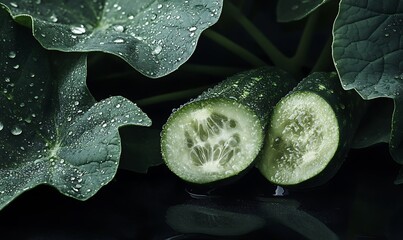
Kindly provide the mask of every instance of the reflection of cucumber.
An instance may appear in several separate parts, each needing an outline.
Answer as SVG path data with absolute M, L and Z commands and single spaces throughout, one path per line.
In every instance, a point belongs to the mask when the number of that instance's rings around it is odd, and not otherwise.
M 169 169 L 181 178 L 190 182 L 202 184 L 225 179 L 243 172 L 254 160 L 262 147 L 264 136 L 264 130 L 273 107 L 279 99 L 292 89 L 293 81 L 290 76 L 282 71 L 271 68 L 262 68 L 238 74 L 229 78 L 203 94 L 196 99 L 191 101 L 172 114 L 163 128 L 161 141 L 162 155 Z
M 188 204 L 184 204 L 182 205 L 177 205 L 169 208 L 166 217 L 167 223 L 176 231 L 182 233 L 198 233 L 216 236 L 237 236 L 246 234 L 252 232 L 265 226 L 265 220 L 258 216 L 252 214 L 233 212 L 235 211 L 226 211 L 218 208 Z
M 261 172 L 269 181 L 281 185 L 291 185 L 298 184 L 319 175 L 317 180 L 312 181 L 313 185 L 329 179 L 334 174 L 341 164 L 348 149 L 363 112 L 363 102 L 357 94 L 351 91 L 346 91 L 341 88 L 340 83 L 335 73 L 314 73 L 305 79 L 290 93 L 277 104 L 272 115 L 262 159 L 258 165 Z
M 238 236 L 243 236 L 239 239 L 255 239 L 254 235 L 263 236 L 267 239 L 285 239 L 319 239 L 334 240 L 338 239 L 337 235 L 322 222 L 307 212 L 300 209 L 300 204 L 294 200 L 273 198 L 270 199 L 246 200 L 223 198 L 215 197 L 208 199 L 203 199 L 191 200 L 186 203 L 169 207 L 166 214 L 166 223 L 173 229 L 179 233 L 186 234 L 205 234 L 208 236 L 219 236 L 223 237 Z M 187 239 L 199 239 L 194 236 Z
M 288 232 L 294 232 L 299 234 L 305 238 L 302 239 L 317 240 L 335 240 L 339 239 L 337 235 L 327 226 L 319 219 L 311 215 L 307 212 L 303 210 L 297 205 L 294 202 L 287 199 L 283 202 L 275 203 L 266 202 L 262 202 L 258 204 L 257 211 L 259 211 L 268 223 L 276 223 L 287 227 Z M 272 232 L 279 228 L 275 225 L 271 226 Z M 296 239 L 288 237 L 282 239 Z M 284 234 L 282 232 L 282 237 Z

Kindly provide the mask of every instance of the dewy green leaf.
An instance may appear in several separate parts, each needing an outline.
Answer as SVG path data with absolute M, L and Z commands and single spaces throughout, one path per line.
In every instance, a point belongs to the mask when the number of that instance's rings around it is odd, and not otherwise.
M 49 52 L 40 47 L 28 30 L 15 24 L 6 12 L 0 8 L 0 85 L 0 209 L 6 205 L 21 193 L 38 185 L 45 184 L 54 186 L 62 193 L 83 201 L 95 194 L 102 186 L 110 181 L 117 170 L 121 149 L 118 128 L 124 125 L 150 125 L 150 120 L 136 105 L 121 97 L 112 97 L 97 103 L 90 94 L 85 84 L 86 74 L 86 59 L 84 55 L 72 54 L 63 54 L 53 57 L 54 61 L 50 61 Z
M 366 99 L 370 99 L 380 97 L 396 98 L 401 90 L 403 78 L 403 67 L 402 63 L 403 49 L 403 38 L 401 37 L 403 33 L 403 2 L 399 0 L 380 1 L 376 0 L 341 0 L 339 13 L 335 22 L 334 29 L 334 35 L 333 52 L 334 60 L 344 86 L 347 89 L 355 89 Z
M 341 0 L 339 12 L 335 22 L 333 33 L 334 37 L 333 48 L 333 58 L 344 88 L 357 90 L 364 99 L 371 99 L 381 97 L 393 98 L 395 102 L 395 108 L 393 116 L 390 144 L 391 153 L 396 161 L 403 163 L 403 133 L 402 113 L 403 79 L 403 2 L 399 0 L 380 1 L 376 0 Z
M 44 0 L 40 1 L 36 0 L 0 0 L 17 21 L 26 23 L 32 21 L 33 34 L 45 48 L 71 52 L 82 52 L 99 51 L 113 54 L 123 59 L 144 75 L 155 78 L 163 76 L 175 70 L 182 64 L 187 61 L 194 51 L 201 32 L 216 22 L 220 15 L 223 4 L 221 0 L 173 0 L 169 1 L 163 0 L 97 0 L 75 1 L 64 0 L 56 1 Z
M 277 4 L 277 20 L 280 22 L 289 22 L 299 20 L 305 17 L 325 3 L 329 1 L 330 0 L 279 0 Z

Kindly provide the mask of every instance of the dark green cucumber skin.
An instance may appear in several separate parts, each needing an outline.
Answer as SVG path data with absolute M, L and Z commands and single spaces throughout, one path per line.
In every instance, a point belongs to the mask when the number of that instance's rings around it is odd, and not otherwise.
M 161 146 L 163 158 L 165 162 L 164 149 L 164 134 L 170 120 L 176 113 L 190 104 L 197 102 L 201 102 L 216 99 L 222 99 L 236 102 L 246 107 L 254 113 L 258 118 L 261 124 L 263 137 L 270 117 L 275 105 L 280 99 L 294 88 L 297 84 L 293 77 L 285 71 L 272 67 L 262 67 L 257 69 L 242 72 L 230 77 L 204 92 L 196 98 L 186 103 L 171 114 L 163 128 L 161 136 Z M 239 179 L 255 165 L 255 160 L 250 165 L 250 166 L 239 173 L 226 179 L 222 179 L 208 183 L 201 183 L 203 184 L 188 182 L 195 187 L 198 186 L 206 190 L 219 187 L 233 183 Z M 259 149 L 263 148 L 263 140 Z M 245 91 L 249 92 L 247 95 Z
M 356 131 L 367 107 L 367 103 L 353 90 L 346 91 L 342 87 L 338 75 L 333 72 L 329 73 L 325 72 L 315 72 L 302 80 L 289 95 L 298 92 L 313 92 L 321 97 L 332 107 L 337 119 L 339 127 L 339 144 L 333 157 L 325 168 L 317 175 L 305 181 L 298 184 L 285 186 L 288 188 L 310 188 L 322 185 L 330 180 L 337 172 L 343 163 L 350 148 Z
M 264 128 L 266 127 L 274 107 L 280 99 L 294 88 L 297 84 L 293 77 L 285 71 L 272 67 L 264 67 L 256 69 L 242 72 L 230 77 L 218 84 L 214 87 L 204 92 L 195 99 L 187 103 L 188 104 L 197 101 L 207 100 L 213 98 L 221 98 L 230 99 L 249 108 L 251 110 L 257 115 Z M 246 90 L 250 94 L 245 94 Z

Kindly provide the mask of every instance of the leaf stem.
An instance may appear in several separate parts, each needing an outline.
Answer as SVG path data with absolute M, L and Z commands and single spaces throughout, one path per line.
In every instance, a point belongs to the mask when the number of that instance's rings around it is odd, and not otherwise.
M 203 32 L 204 36 L 210 39 L 228 50 L 233 53 L 239 56 L 243 59 L 248 62 L 252 65 L 256 67 L 262 66 L 266 65 L 266 63 L 255 55 L 239 45 L 228 38 L 213 30 L 209 29 L 208 29 Z
M 127 71 L 112 73 L 108 75 L 105 75 L 99 78 L 97 78 L 97 81 L 105 81 L 117 79 L 121 78 L 128 77 L 134 74 L 136 74 L 138 73 L 134 71 L 136 70 L 129 70 L 131 71 Z
M 218 77 L 232 75 L 245 69 L 240 68 L 221 66 L 214 66 L 208 65 L 198 64 L 184 63 L 176 72 L 177 75 L 180 72 L 189 72 L 193 74 L 207 74 L 210 76 L 220 76 Z M 136 70 L 130 70 L 128 71 L 118 72 L 103 76 L 99 78 L 96 79 L 99 81 L 104 81 L 116 79 L 129 77 L 133 75 L 138 75 L 141 73 L 134 71 Z
M 193 73 L 198 74 L 206 74 L 213 76 L 228 76 L 244 70 L 244 69 L 237 68 L 233 67 L 218 66 L 214 66 L 199 64 L 192 64 L 188 63 L 183 65 L 179 68 L 180 71 L 184 71 Z
M 273 63 L 275 65 L 281 68 L 286 69 L 289 64 L 289 59 L 260 31 L 239 9 L 230 2 L 226 0 L 224 8 L 228 10 L 231 16 L 235 17 L 234 18 L 255 41 L 270 59 Z
M 333 66 L 332 55 L 331 47 L 333 38 L 330 36 L 324 46 L 314 66 L 313 67 L 311 72 L 326 71 L 330 70 L 330 66 Z
M 296 73 L 300 72 L 302 66 L 310 50 L 310 45 L 312 44 L 312 40 L 315 30 L 319 14 L 317 13 L 320 11 L 314 11 L 314 12 L 310 14 L 308 18 L 298 46 L 296 51 L 294 55 L 291 59 L 291 65 L 295 69 L 291 72 Z
M 237 7 L 241 8 L 244 7 L 245 3 L 245 0 L 240 0 L 242 1 L 238 1 Z M 226 1 L 225 4 L 229 3 L 229 1 Z
M 194 88 L 186 90 L 179 91 L 168 93 L 163 94 L 146 98 L 135 101 L 140 107 L 143 107 L 152 105 L 164 102 L 177 100 L 194 97 L 198 95 L 205 90 L 211 86 L 204 86 L 202 87 Z

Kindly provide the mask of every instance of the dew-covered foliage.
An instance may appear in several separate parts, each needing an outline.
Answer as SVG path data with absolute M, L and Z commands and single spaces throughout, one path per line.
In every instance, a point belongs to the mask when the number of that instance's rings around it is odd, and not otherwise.
M 105 1 L 100 0 L 86 1 L 62 1 L 32 0 L 10 1 L 0 1 L 0 104 L 0 209 L 6 205 L 21 193 L 40 184 L 47 184 L 55 187 L 63 194 L 82 200 L 88 199 L 113 178 L 117 170 L 121 152 L 121 144 L 118 129 L 126 125 L 151 126 L 151 120 L 132 102 L 122 97 L 116 96 L 107 98 L 99 102 L 95 101 L 86 86 L 87 68 L 87 52 L 106 52 L 120 57 L 141 73 L 152 78 L 161 77 L 175 70 L 192 55 L 201 32 L 216 22 L 221 13 L 222 1 L 218 0 L 194 1 Z M 150 164 L 133 164 L 142 171 L 146 171 Z
M 402 132 L 403 126 L 402 120 L 403 72 L 403 5 L 402 1 L 397 0 L 387 1 L 378 1 L 374 0 L 364 1 L 341 0 L 339 13 L 335 21 L 333 35 L 334 35 L 333 52 L 334 61 L 341 78 L 344 89 L 356 89 L 364 99 L 387 98 L 393 99 L 395 104 L 395 108 L 391 123 L 386 123 L 393 127 L 391 127 L 389 143 L 391 153 L 396 161 L 401 164 L 403 163 L 403 136 Z
M 1 0 L 0 4 L 4 5 L 16 20 L 27 25 L 32 21 L 32 30 L 35 37 L 44 48 L 70 52 L 88 52 L 99 51 L 113 54 L 125 60 L 133 67 L 144 75 L 154 78 L 163 76 L 175 70 L 181 65 L 188 60 L 194 51 L 201 32 L 216 22 L 220 16 L 222 5 L 222 0 L 181 0 L 167 1 L 145 0 L 100 0 L 74 1 L 64 0 L 60 1 L 40 0 Z
M 84 200 L 94 195 L 100 188 L 111 180 L 116 172 L 121 150 L 118 128 L 125 125 L 149 126 L 152 122 L 135 104 L 122 97 L 111 97 L 97 103 L 86 88 L 86 55 L 51 53 L 45 50 L 37 43 L 28 30 L 15 23 L 5 11 L 0 10 L 0 39 L 2 43 L 0 47 L 0 140 L 0 209 L 6 205 L 21 193 L 40 184 L 52 185 L 65 195 Z

